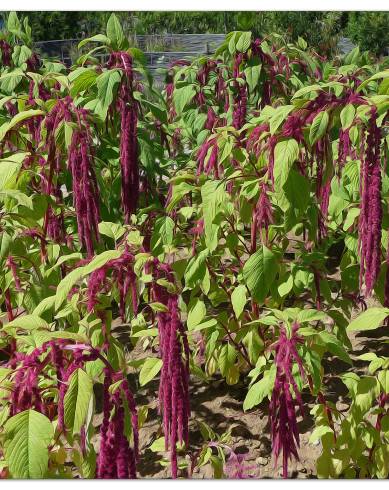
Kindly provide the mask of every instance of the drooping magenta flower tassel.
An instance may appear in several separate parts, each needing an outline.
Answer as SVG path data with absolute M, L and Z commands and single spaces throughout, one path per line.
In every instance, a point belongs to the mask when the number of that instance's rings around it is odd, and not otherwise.
M 291 329 L 291 335 L 289 339 L 285 328 L 281 327 L 279 339 L 275 345 L 275 362 L 277 370 L 271 401 L 269 408 L 272 443 L 272 450 L 276 463 L 281 453 L 283 458 L 283 478 L 287 478 L 288 474 L 288 461 L 293 457 L 298 460 L 299 434 L 297 423 L 296 403 L 300 408 L 300 413 L 303 413 L 303 409 L 302 398 L 292 373 L 293 364 L 296 362 L 299 368 L 300 374 L 303 379 L 305 378 L 304 370 L 301 359 L 297 351 L 297 345 L 304 340 L 297 334 L 299 325 L 294 323 Z M 292 393 L 294 393 L 294 399 Z
M 372 107 L 366 140 L 366 149 L 362 160 L 361 171 L 361 210 L 359 220 L 359 233 L 360 269 L 360 286 L 362 289 L 363 281 L 365 286 L 365 296 L 370 296 L 380 271 L 381 259 L 381 243 L 382 213 L 381 190 L 382 186 L 380 148 L 380 130 L 377 126 L 377 112 L 375 107 Z
M 177 443 L 188 444 L 189 440 L 189 418 L 190 412 L 189 389 L 189 346 L 185 330 L 180 318 L 178 308 L 178 296 L 169 293 L 157 283 L 152 290 L 155 300 L 167 306 L 167 311 L 159 312 L 157 316 L 160 344 L 160 353 L 163 363 L 161 373 L 159 391 L 159 408 L 162 415 L 166 450 L 170 449 L 171 469 L 172 477 L 177 478 L 178 471 L 177 452 Z M 170 272 L 166 270 L 168 277 L 172 277 Z
M 134 77 L 132 57 L 126 52 L 116 52 L 111 54 L 108 64 L 108 68 L 118 68 L 122 70 L 123 75 L 120 87 L 117 105 L 120 115 L 120 148 L 121 186 L 121 200 L 126 223 L 130 222 L 131 214 L 135 213 L 137 208 L 139 193 L 139 173 L 137 133 L 138 109 L 137 103 L 133 96 L 134 86 Z
M 132 479 L 136 478 L 136 465 L 138 458 L 138 442 L 139 438 L 138 429 L 138 421 L 137 412 L 133 396 L 129 388 L 127 380 L 123 377 L 121 373 L 112 373 L 107 367 L 104 371 L 103 414 L 103 420 L 100 430 L 100 447 L 97 462 L 96 476 L 100 479 Z M 132 436 L 132 447 L 125 431 L 125 410 L 124 401 L 125 401 L 131 416 Z M 111 383 L 121 381 L 112 394 L 110 392 Z

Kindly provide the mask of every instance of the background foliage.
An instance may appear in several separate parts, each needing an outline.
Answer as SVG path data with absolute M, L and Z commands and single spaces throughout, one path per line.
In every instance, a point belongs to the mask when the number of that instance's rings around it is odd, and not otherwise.
M 126 33 L 149 34 L 178 33 L 225 33 L 236 30 L 252 30 L 255 35 L 262 36 L 272 32 L 277 32 L 291 42 L 296 42 L 299 36 L 303 37 L 309 44 L 323 53 L 335 52 L 339 36 L 348 36 L 363 50 L 369 50 L 380 56 L 389 45 L 389 12 L 295 12 L 291 11 L 279 12 L 268 12 L 117 12 Z M 28 16 L 35 41 L 76 38 L 103 30 L 109 16 L 109 12 L 19 12 Z M 3 12 L 3 20 L 7 14 Z

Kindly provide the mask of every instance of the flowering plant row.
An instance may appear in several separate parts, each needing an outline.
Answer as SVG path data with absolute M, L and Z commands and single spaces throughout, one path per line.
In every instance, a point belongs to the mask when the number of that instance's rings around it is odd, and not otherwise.
M 389 316 L 388 222 L 389 71 L 356 49 L 344 59 L 327 60 L 308 48 L 303 38 L 295 45 L 286 44 L 279 35 L 255 40 L 250 32 L 231 32 L 214 55 L 174 62 L 164 74 L 164 86 L 147 73 L 142 52 L 130 46 L 115 15 L 110 16 L 105 33 L 79 42 L 80 58 L 70 69 L 58 62 L 42 59 L 33 52 L 29 24 L 11 13 L 0 46 L 0 259 L 3 271 L 0 277 L 2 314 L 0 328 L 0 472 L 4 478 L 135 478 L 147 454 L 141 431 L 148 419 L 159 418 L 161 442 L 155 441 L 150 449 L 164 454 L 160 464 L 168 465 L 171 477 L 189 477 L 202 466 L 211 465 L 215 476 L 246 477 L 252 469 L 231 446 L 228 434 L 218 438 L 210 425 L 202 424 L 203 444 L 198 450 L 191 436 L 196 423 L 190 414 L 197 397 L 192 382 L 213 383 L 216 378 L 245 387 L 241 411 L 267 411 L 273 460 L 285 478 L 291 475 L 290 462 L 299 458 L 301 417 L 315 419 L 310 444 L 320 443 L 321 453 L 315 465 L 318 477 L 389 477 L 389 361 L 383 337 L 376 347 L 360 354 L 356 348 L 359 332 L 379 329 Z M 148 383 L 157 404 L 141 404 L 139 393 Z M 347 408 L 340 408 L 333 380 L 342 385 Z

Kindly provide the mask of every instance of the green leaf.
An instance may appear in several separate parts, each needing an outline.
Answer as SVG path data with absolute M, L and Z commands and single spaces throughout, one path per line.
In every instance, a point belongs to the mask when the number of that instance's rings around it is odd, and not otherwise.
M 315 144 L 325 133 L 329 122 L 329 116 L 327 111 L 322 111 L 316 115 L 311 125 L 309 135 L 309 140 L 311 145 Z
M 389 308 L 373 307 L 368 309 L 356 318 L 348 325 L 347 330 L 350 331 L 361 331 L 372 330 L 376 329 L 381 326 L 386 317 L 389 316 Z
M 20 20 L 19 20 L 16 12 L 15 11 L 11 11 L 8 16 L 7 25 L 7 30 L 12 33 L 18 35 L 20 32 L 22 28 Z
M 1 200 L 12 199 L 16 200 L 18 204 L 26 207 L 33 210 L 33 206 L 32 197 L 27 195 L 20 191 L 15 189 L 6 189 L 1 191 L 0 192 L 0 198 Z
M 389 394 L 389 370 L 381 370 L 377 375 L 377 377 L 382 387 L 382 389 L 385 394 Z
M 160 255 L 163 251 L 163 246 L 172 244 L 173 240 L 173 233 L 175 226 L 174 220 L 168 216 L 164 216 L 157 219 L 155 223 L 151 239 L 151 249 L 154 255 Z
M 161 452 L 165 451 L 165 439 L 164 437 L 160 437 L 153 442 L 149 448 L 152 452 Z
M 352 124 L 356 113 L 354 106 L 351 104 L 347 104 L 342 110 L 340 114 L 341 123 L 342 125 L 342 129 L 345 130 L 349 128 Z
M 78 49 L 79 49 L 89 42 L 98 42 L 109 45 L 110 41 L 108 37 L 102 34 L 98 34 L 93 36 L 92 37 L 81 40 L 79 44 L 78 45 Z
M 32 314 L 39 317 L 40 316 L 45 312 L 54 308 L 56 295 L 52 295 L 54 296 L 49 296 L 43 299 L 34 309 Z
M 237 318 L 239 318 L 243 311 L 247 300 L 246 293 L 247 291 L 245 286 L 244 285 L 240 285 L 236 287 L 232 293 L 231 298 L 233 309 L 235 314 Z
M 22 70 L 18 68 L 17 68 L 12 71 L 8 73 L 3 73 L 0 77 L 1 84 L 1 88 L 7 93 L 12 93 L 17 86 L 22 80 L 24 76 L 24 74 Z
M 53 427 L 49 419 L 42 414 L 33 410 L 27 410 L 17 414 L 9 419 L 4 426 L 5 434 L 5 457 L 8 463 L 10 473 L 13 478 L 26 479 L 35 479 L 44 478 L 48 469 L 48 447 L 54 435 Z
M 200 324 L 204 318 L 206 314 L 206 309 L 205 305 L 203 301 L 197 300 L 193 307 L 189 310 L 188 315 L 187 322 L 188 330 L 193 330 L 196 326 Z
M 319 333 L 319 337 L 325 345 L 327 350 L 335 355 L 348 364 L 352 365 L 352 362 L 347 352 L 342 344 L 339 339 L 332 334 L 326 331 L 322 331 Z
M 27 46 L 23 45 L 16 45 L 13 52 L 12 57 L 13 63 L 14 61 L 15 66 L 20 67 L 31 57 L 32 53 L 30 49 Z
M 262 66 L 260 63 L 259 65 L 249 66 L 247 66 L 244 70 L 245 77 L 249 88 L 250 93 L 254 92 L 257 87 L 258 89 L 258 84 L 261 72 Z
M 247 286 L 254 298 L 259 304 L 263 303 L 275 278 L 278 268 L 277 260 L 275 254 L 264 245 L 260 248 L 248 259 L 243 268 L 243 276 Z
M 274 172 L 275 190 L 281 190 L 281 189 L 287 180 L 290 170 L 293 164 L 298 157 L 299 153 L 299 149 L 297 141 L 293 139 L 288 139 L 280 142 L 276 144 L 274 155 Z
M 0 131 L 0 141 L 3 139 L 7 132 L 18 124 L 27 119 L 34 118 L 32 117 L 40 116 L 45 114 L 42 110 L 32 109 L 29 110 L 20 112 L 13 117 L 10 122 L 6 124 L 1 126 Z
M 122 27 L 116 15 L 112 13 L 107 23 L 106 33 L 109 40 L 111 46 L 115 51 L 119 51 L 127 48 L 126 43 L 126 39 L 124 35 Z
M 290 274 L 285 282 L 281 283 L 278 287 L 278 292 L 281 298 L 285 297 L 288 293 L 289 294 L 293 287 L 293 278 L 292 274 Z
M 287 179 L 283 186 L 284 194 L 287 200 L 288 206 L 284 205 L 282 198 L 280 199 L 279 206 L 285 213 L 290 207 L 296 215 L 301 212 L 305 213 L 309 203 L 310 197 L 310 188 L 308 179 L 292 168 L 289 172 Z
M 76 283 L 78 281 L 83 277 L 84 273 L 84 267 L 80 267 L 73 270 L 62 279 L 58 285 L 55 297 L 55 310 L 58 311 L 61 306 L 66 299 L 72 288 Z
M 140 386 L 144 386 L 154 378 L 160 371 L 163 363 L 161 359 L 157 358 L 147 358 L 142 367 L 139 376 L 139 380 Z
M 96 81 L 98 75 L 95 69 L 89 68 L 80 67 L 69 75 L 69 78 L 72 82 L 70 93 L 72 97 L 75 97 L 92 86 Z
M 320 439 L 324 435 L 328 433 L 333 433 L 332 429 L 327 425 L 320 425 L 316 427 L 315 428 L 311 435 L 309 439 L 309 443 L 313 444 L 314 443 Z
M 261 403 L 265 397 L 269 396 L 272 391 L 274 385 L 276 374 L 276 369 L 274 363 L 269 370 L 265 371 L 262 379 L 251 386 L 247 394 L 243 404 L 243 410 L 246 411 Z
M 109 237 L 116 241 L 120 239 L 122 237 L 126 230 L 122 225 L 115 223 L 111 222 L 107 222 L 103 221 L 105 222 L 100 222 L 98 226 L 99 232 L 101 234 Z
M 93 385 L 92 380 L 86 372 L 79 368 L 72 373 L 69 383 L 68 389 L 64 398 L 64 419 L 65 425 L 68 429 L 72 429 L 73 434 L 79 433 L 82 426 L 85 422 L 88 412 L 89 406 L 93 393 Z
M 96 78 L 96 83 L 98 91 L 97 97 L 98 101 L 94 109 L 95 112 L 100 115 L 101 118 L 105 120 L 107 115 L 107 112 L 109 107 L 113 101 L 117 91 L 121 78 L 121 73 L 118 69 L 113 69 L 104 72 Z
M 3 190 L 10 186 L 14 185 L 15 178 L 19 172 L 21 167 L 21 163 L 11 162 L 10 161 L 6 162 L 2 161 L 0 165 L 0 190 Z
M 326 314 L 324 312 L 313 309 L 307 309 L 300 311 L 297 317 L 297 322 L 300 323 L 323 320 L 326 318 Z
M 83 275 L 87 275 L 102 267 L 108 262 L 112 260 L 118 259 L 124 253 L 119 250 L 108 250 L 94 257 L 92 261 L 87 265 L 83 267 Z
M 5 325 L 3 329 L 7 331 L 16 328 L 27 330 L 45 329 L 49 329 L 49 326 L 45 320 L 34 314 L 24 315 L 19 317 Z
M 214 327 L 218 324 L 216 319 L 214 318 L 212 318 L 210 319 L 198 324 L 192 328 L 192 331 L 199 331 Z
M 374 460 L 377 467 L 377 477 L 383 479 L 388 478 L 389 470 L 389 444 L 383 444 L 374 450 Z
M 312 92 L 316 92 L 322 89 L 320 85 L 310 85 L 312 86 L 307 86 L 303 87 L 300 89 L 293 95 L 292 100 L 293 100 L 308 94 Z
M 216 249 L 218 242 L 218 235 L 219 225 L 213 222 L 217 215 L 225 210 L 225 205 L 228 199 L 228 196 L 224 188 L 224 184 L 217 180 L 209 180 L 201 187 L 202 205 L 204 219 L 205 239 L 206 246 L 211 252 Z
M 294 105 L 283 105 L 278 107 L 274 110 L 274 114 L 271 116 L 270 121 L 270 133 L 273 135 L 277 130 L 282 123 L 283 123 L 287 116 L 295 107 Z
M 181 114 L 186 105 L 191 102 L 196 93 L 194 85 L 188 85 L 183 87 L 174 89 L 173 98 L 174 106 L 176 110 L 177 114 Z
M 242 32 L 236 44 L 236 50 L 240 52 L 246 52 L 250 46 L 251 42 L 251 36 L 252 36 L 251 32 Z
M 359 92 L 365 87 L 372 81 L 379 79 L 385 79 L 389 77 L 389 69 L 382 71 L 375 74 L 373 76 L 366 80 L 361 83 L 357 89 L 356 92 Z

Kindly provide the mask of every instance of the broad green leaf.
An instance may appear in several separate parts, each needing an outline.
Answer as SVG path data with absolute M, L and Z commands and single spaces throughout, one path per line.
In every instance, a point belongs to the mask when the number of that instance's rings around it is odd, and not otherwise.
M 290 208 L 296 216 L 306 211 L 310 198 L 310 188 L 308 179 L 292 168 L 289 170 L 289 174 L 283 186 L 283 195 L 282 197 L 282 191 L 280 192 L 278 205 L 285 212 Z M 284 203 L 283 196 L 286 198 L 286 202 Z
M 309 140 L 311 145 L 314 145 L 318 140 L 322 138 L 326 131 L 329 121 L 329 116 L 327 111 L 322 111 L 316 115 L 311 125 L 309 135 Z
M 119 250 L 108 250 L 94 257 L 91 262 L 87 265 L 83 267 L 83 275 L 87 275 L 93 272 L 103 266 L 108 262 L 112 260 L 118 259 L 124 253 Z
M 234 346 L 228 343 L 228 344 L 223 345 L 218 358 L 219 366 L 222 375 L 227 376 L 230 369 L 235 363 L 237 355 L 236 350 Z
M 243 410 L 245 411 L 249 410 L 255 406 L 260 404 L 264 399 L 266 397 L 270 395 L 273 389 L 274 384 L 276 375 L 276 369 L 274 363 L 269 370 L 265 371 L 263 376 L 261 380 L 253 384 L 250 388 L 245 398 L 243 405 Z
M 283 105 L 276 108 L 273 115 L 271 116 L 270 121 L 270 133 L 273 135 L 284 121 L 289 113 L 296 107 L 293 105 Z
M 349 128 L 352 124 L 356 113 L 354 106 L 351 104 L 347 104 L 342 110 L 340 116 L 343 131 Z
M 251 36 L 252 36 L 251 32 L 242 32 L 236 44 L 236 50 L 240 52 L 246 52 L 250 46 L 251 42 Z
M 100 222 L 98 226 L 99 232 L 101 234 L 109 237 L 116 241 L 120 239 L 122 237 L 126 230 L 122 225 L 115 223 L 102 221 L 104 222 Z
M 361 83 L 357 89 L 356 92 L 359 92 L 364 88 L 372 81 L 380 79 L 385 79 L 389 77 L 389 69 L 382 71 L 375 74 L 373 76 L 366 80 Z
M 288 293 L 289 294 L 293 287 L 293 278 L 292 274 L 290 274 L 285 282 L 281 283 L 278 287 L 278 292 L 281 298 L 285 297 Z
M 22 80 L 24 76 L 24 72 L 21 69 L 17 68 L 8 73 L 3 73 L 0 77 L 0 81 L 2 90 L 7 94 L 11 94 L 18 85 Z
M 386 317 L 389 316 L 389 308 L 373 307 L 368 309 L 356 318 L 348 325 L 347 330 L 350 331 L 361 331 L 372 330 L 376 329 L 381 326 Z
M 383 479 L 388 478 L 389 470 L 389 444 L 383 444 L 376 448 L 373 454 L 374 461 L 377 467 L 377 477 Z
M 78 49 L 79 49 L 83 46 L 89 42 L 98 42 L 109 45 L 110 41 L 108 37 L 102 34 L 98 34 L 93 36 L 92 37 L 81 40 L 78 45 Z
M 355 396 L 353 402 L 352 409 L 357 408 L 356 416 L 364 415 L 371 407 L 373 402 L 379 394 L 380 390 L 380 386 L 378 380 L 374 377 L 369 376 L 365 376 L 358 381 L 356 388 Z
M 76 97 L 82 92 L 90 87 L 95 83 L 98 76 L 96 70 L 92 68 L 87 68 L 81 67 L 70 74 L 69 78 L 72 82 L 70 93 L 72 97 Z M 77 74 L 77 76 L 74 75 Z
M 5 325 L 4 325 L 3 329 L 7 331 L 19 328 L 25 330 L 49 329 L 49 326 L 45 320 L 34 314 L 24 315 L 17 318 Z
M 33 410 L 27 410 L 17 414 L 9 419 L 4 426 L 5 434 L 5 457 L 8 463 L 10 473 L 13 478 L 24 479 L 33 479 L 44 478 L 48 469 L 48 447 L 54 435 L 53 427 L 49 419 L 42 414 Z
M 107 23 L 107 27 L 106 32 L 108 38 L 110 42 L 110 45 L 114 50 L 119 51 L 127 48 L 126 43 L 126 39 L 124 35 L 123 30 L 119 21 L 116 15 L 112 13 Z
M 85 422 L 88 412 L 89 406 L 93 393 L 93 385 L 92 380 L 86 372 L 79 368 L 73 372 L 70 378 L 68 388 L 64 400 L 64 420 L 66 428 L 71 429 L 74 435 L 79 433 L 82 426 Z
M 245 286 L 243 285 L 238 285 L 234 290 L 231 295 L 231 299 L 234 312 L 237 318 L 239 318 L 243 311 L 247 300 L 246 296 L 247 290 Z
M 153 442 L 149 448 L 152 452 L 161 452 L 165 451 L 165 439 L 164 437 L 160 437 Z
M 254 92 L 256 88 L 258 88 L 259 84 L 258 84 L 261 72 L 262 67 L 261 63 L 257 65 L 252 66 L 248 66 L 244 69 L 244 73 L 249 89 L 250 93 Z
M 34 109 L 29 109 L 31 110 L 24 111 L 17 114 L 12 118 L 10 122 L 4 125 L 0 128 L 0 141 L 2 140 L 7 132 L 18 124 L 27 119 L 29 119 L 37 116 L 41 116 L 45 114 L 42 110 Z
M 250 257 L 244 265 L 243 270 L 243 276 L 246 284 L 249 290 L 258 304 L 262 304 L 264 301 L 269 291 L 271 285 L 275 278 L 278 268 L 277 260 L 275 254 L 264 245 L 252 255 Z
M 380 371 L 377 375 L 378 379 L 382 387 L 383 393 L 388 394 L 389 394 L 389 371 L 388 369 Z
M 188 330 L 193 330 L 196 326 L 200 324 L 204 318 L 206 314 L 206 308 L 204 302 L 198 299 L 190 310 L 189 309 L 187 321 Z
M 327 350 L 338 357 L 345 362 L 351 365 L 353 364 L 347 352 L 342 344 L 339 339 L 332 334 L 326 331 L 322 331 L 319 333 L 319 337 L 325 345 Z
M 163 251 L 163 246 L 172 244 L 173 240 L 173 233 L 175 226 L 174 220 L 168 216 L 164 216 L 157 219 L 154 225 L 154 228 L 151 239 L 151 249 L 154 255 L 160 255 Z
M 84 267 L 80 267 L 73 270 L 62 279 L 58 285 L 55 297 L 55 309 L 57 312 L 67 298 L 67 297 L 74 285 L 83 277 L 84 273 Z
M 276 144 L 274 154 L 274 176 L 275 186 L 276 190 L 280 190 L 283 186 L 288 178 L 289 172 L 293 164 L 298 157 L 299 153 L 299 149 L 297 141 L 293 139 L 289 139 L 280 142 Z
M 217 180 L 209 180 L 201 187 L 202 205 L 204 219 L 205 241 L 206 245 L 210 252 L 214 251 L 216 249 L 218 242 L 218 233 L 219 225 L 213 222 L 217 215 L 226 209 L 225 204 L 227 203 L 228 197 L 222 182 Z
M 21 168 L 22 162 L 15 162 L 8 160 L 0 160 L 0 190 L 6 189 L 10 186 L 11 187 L 15 183 L 15 179 L 19 172 Z
M 175 207 L 178 202 L 187 194 L 195 189 L 196 188 L 192 185 L 191 185 L 186 182 L 181 182 L 178 184 L 173 186 L 172 196 L 170 201 L 167 206 L 166 209 L 167 212 L 171 212 Z
M 173 95 L 173 100 L 175 109 L 178 114 L 181 114 L 186 105 L 191 102 L 196 93 L 194 85 L 188 85 L 183 87 L 175 89 Z
M 15 11 L 11 11 L 8 16 L 7 23 L 7 30 L 12 33 L 17 35 L 21 32 L 22 28 L 21 22 L 20 21 Z
M 216 319 L 214 318 L 212 318 L 210 319 L 198 324 L 192 328 L 192 331 L 199 331 L 204 330 L 210 328 L 216 327 L 217 325 L 218 324 Z
M 20 191 L 16 189 L 5 189 L 0 191 L 0 199 L 2 200 L 11 199 L 16 200 L 18 204 L 26 207 L 30 209 L 33 209 L 33 204 L 32 197 L 27 195 Z
M 308 94 L 312 92 L 316 92 L 322 89 L 320 85 L 310 85 L 312 86 L 307 86 L 300 89 L 293 95 L 292 100 L 293 100 Z
M 326 318 L 326 314 L 324 312 L 313 309 L 307 309 L 300 311 L 297 317 L 297 322 L 300 323 L 323 320 Z
M 94 111 L 98 114 L 105 120 L 107 113 L 109 107 L 113 101 L 115 96 L 121 79 L 121 75 L 120 71 L 116 69 L 112 69 L 104 72 L 96 78 L 96 83 L 98 91 L 97 98 L 98 101 L 95 107 Z
M 30 49 L 27 46 L 23 45 L 16 45 L 13 52 L 12 57 L 13 63 L 14 61 L 15 66 L 20 67 L 31 57 L 32 53 Z
M 140 386 L 144 386 L 154 378 L 160 371 L 163 363 L 161 359 L 157 358 L 147 358 L 142 367 L 139 376 L 139 380 Z
M 309 443 L 313 444 L 314 443 L 320 439 L 324 435 L 328 433 L 332 433 L 333 435 L 333 430 L 327 425 L 320 425 L 316 427 L 315 428 L 311 435 L 309 439 Z
M 191 288 L 195 287 L 198 283 L 202 281 L 205 276 L 206 271 L 206 267 L 205 260 L 209 254 L 209 250 L 205 249 L 191 258 L 189 262 L 185 271 L 185 281 L 186 287 Z

